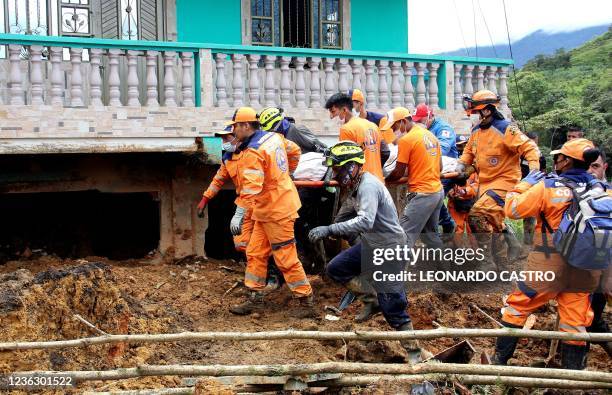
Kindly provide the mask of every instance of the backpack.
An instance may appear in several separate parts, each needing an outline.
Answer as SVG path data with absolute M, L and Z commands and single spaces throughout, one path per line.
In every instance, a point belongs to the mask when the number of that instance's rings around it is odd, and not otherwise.
M 558 230 L 554 232 L 541 213 L 544 228 L 543 233 L 544 242 L 546 243 L 545 232 L 547 231 L 553 235 L 554 248 L 564 257 L 568 264 L 578 269 L 591 270 L 602 270 L 607 268 L 610 264 L 612 245 L 612 198 L 607 194 L 605 185 L 597 180 L 593 180 L 585 186 L 580 186 L 574 181 L 559 177 L 558 181 L 572 190 L 572 200 L 570 206 L 564 211 Z

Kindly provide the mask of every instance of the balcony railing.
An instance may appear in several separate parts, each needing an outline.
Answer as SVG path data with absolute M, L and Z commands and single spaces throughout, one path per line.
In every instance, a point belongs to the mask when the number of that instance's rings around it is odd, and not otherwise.
M 484 59 L 388 53 L 245 46 L 224 46 L 212 44 L 113 40 L 66 37 L 49 37 L 0 34 L 0 45 L 6 45 L 8 57 L 0 62 L 0 104 L 17 105 L 58 105 L 72 107 L 130 106 L 157 107 L 235 107 L 248 104 L 256 108 L 275 105 L 287 108 L 321 108 L 327 98 L 335 92 L 358 88 L 364 91 L 369 108 L 384 109 L 402 105 L 411 108 L 420 103 L 429 103 L 433 108 L 460 109 L 461 96 L 485 87 L 501 95 L 503 109 L 507 109 L 507 70 L 512 61 L 500 59 Z

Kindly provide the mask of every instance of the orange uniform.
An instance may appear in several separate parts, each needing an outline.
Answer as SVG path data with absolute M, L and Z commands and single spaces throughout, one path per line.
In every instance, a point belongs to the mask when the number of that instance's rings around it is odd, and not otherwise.
M 552 282 L 517 282 L 518 290 L 510 294 L 503 310 L 503 321 L 522 326 L 530 314 L 553 298 L 558 301 L 560 321 L 559 330 L 566 332 L 586 332 L 586 328 L 592 323 L 593 315 L 590 305 L 590 292 L 597 288 L 601 275 L 601 271 L 579 270 L 569 265 L 554 249 L 551 234 L 547 232 L 545 236 L 547 240 L 548 248 L 544 244 L 542 233 L 542 214 L 553 231 L 558 228 L 564 212 L 571 202 L 572 195 L 571 190 L 556 180 L 556 177 L 549 177 L 532 186 L 525 182 L 520 182 L 509 192 L 505 206 L 505 212 L 508 217 L 515 219 L 531 217 L 537 217 L 536 234 L 534 241 L 534 250 L 528 255 L 526 271 L 553 271 L 556 279 Z M 580 170 L 570 170 L 578 183 L 582 179 L 588 181 L 587 172 Z M 569 344 L 584 345 L 586 342 L 568 341 Z M 563 173 L 564 177 L 571 173 Z
M 464 232 L 471 233 L 469 226 L 467 226 L 467 217 L 478 191 L 478 177 L 476 173 L 473 173 L 468 179 L 465 186 L 454 185 L 453 189 L 448 193 L 448 209 L 451 216 L 456 224 L 456 228 L 455 232 L 458 234 L 463 234 Z
M 478 199 L 471 210 L 468 218 L 473 231 L 482 234 L 498 232 L 502 232 L 504 225 L 503 203 L 507 193 L 521 178 L 520 161 L 521 156 L 528 161 L 530 169 L 539 169 L 539 150 L 536 144 L 521 132 L 516 125 L 504 119 L 495 119 L 488 128 L 482 128 L 478 124 L 473 130 L 459 161 L 466 165 L 473 165 L 479 177 L 479 188 Z
M 409 192 L 425 193 L 434 193 L 442 190 L 442 184 L 440 180 L 441 164 L 441 152 L 440 145 L 436 137 L 426 129 L 415 123 L 412 129 L 397 141 L 398 151 L 397 162 L 407 165 L 408 169 L 408 187 Z
M 374 175 L 380 180 L 384 182 L 381 159 L 381 145 L 382 137 L 377 125 L 365 119 L 357 117 L 353 117 L 340 128 L 339 140 L 349 140 L 354 142 L 361 146 L 365 154 L 365 163 L 362 169 Z
M 268 257 L 272 254 L 290 289 L 298 296 L 309 296 L 312 290 L 297 255 L 294 233 L 294 223 L 301 205 L 297 191 L 289 173 L 289 162 L 287 148 L 300 150 L 296 145 L 288 144 L 281 135 L 271 132 L 256 131 L 244 144 L 244 156 L 241 162 L 243 170 L 243 180 L 240 193 L 241 204 L 248 210 L 252 210 L 253 230 L 246 252 L 247 258 L 247 267 L 245 273 L 245 285 L 254 290 L 261 290 L 266 286 L 267 265 Z
M 243 181 L 243 172 L 244 168 L 241 164 L 241 160 L 245 154 L 241 151 L 233 153 L 224 153 L 221 166 L 218 170 L 206 191 L 202 195 L 210 200 L 214 198 L 227 182 L 231 180 L 235 186 L 237 197 L 235 201 L 237 206 L 244 207 L 241 197 L 241 193 Z M 234 244 L 237 251 L 245 252 L 253 229 L 253 221 L 251 217 L 251 209 L 244 216 L 241 234 L 233 237 Z M 292 172 L 296 169 L 300 156 L 300 150 L 294 142 L 284 139 L 284 141 L 287 153 L 289 166 L 289 171 Z

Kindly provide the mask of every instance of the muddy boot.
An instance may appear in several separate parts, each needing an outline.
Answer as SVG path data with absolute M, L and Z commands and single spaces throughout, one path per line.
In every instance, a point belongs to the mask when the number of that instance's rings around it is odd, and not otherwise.
M 515 337 L 498 337 L 496 341 L 495 352 L 491 360 L 492 364 L 497 365 L 507 365 L 508 360 L 512 357 L 516 348 L 519 338 Z M 514 325 L 503 321 L 501 322 L 505 327 L 514 328 L 523 328 L 520 326 Z
M 520 258 L 524 258 L 526 255 L 523 256 L 523 246 L 517 238 L 512 228 L 508 226 L 503 231 L 503 235 L 508 248 L 507 249 L 507 262 L 511 263 L 515 261 Z
M 484 256 L 483 260 L 479 261 L 475 261 L 478 265 L 477 270 L 481 270 L 485 271 L 490 270 L 496 270 L 497 266 L 493 254 L 493 235 L 488 233 L 483 233 L 479 234 L 473 234 L 476 240 L 479 248 L 483 251 L 482 255 Z
M 407 351 L 408 355 L 408 362 L 412 365 L 422 362 L 423 359 L 422 354 L 422 350 L 420 347 L 418 340 L 414 339 L 408 340 L 401 340 L 400 343 L 405 350 Z M 397 329 L 399 331 L 413 331 L 414 329 L 411 321 L 404 324 Z
M 581 370 L 585 369 L 586 365 L 586 359 L 588 350 L 587 346 L 582 346 L 563 343 L 561 345 L 561 352 L 562 368 L 565 369 Z
M 294 315 L 297 318 L 318 318 L 318 314 L 315 307 L 314 299 L 314 295 L 311 293 L 310 295 L 298 298 L 299 307 L 298 306 Z
M 362 311 L 355 316 L 355 322 L 365 322 L 381 311 L 378 301 L 376 292 L 370 283 L 361 277 L 353 277 L 345 286 L 350 291 L 362 302 L 363 306 Z
M 264 292 L 251 292 L 248 297 L 247 300 L 242 303 L 235 305 L 230 308 L 230 312 L 237 315 L 248 315 L 252 313 L 256 310 L 261 310 L 264 305 Z

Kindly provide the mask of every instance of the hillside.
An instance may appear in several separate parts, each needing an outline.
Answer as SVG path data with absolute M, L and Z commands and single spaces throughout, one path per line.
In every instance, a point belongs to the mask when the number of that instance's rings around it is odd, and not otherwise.
M 510 85 L 510 100 L 515 118 L 519 120 L 525 120 L 528 131 L 540 132 L 540 143 L 549 147 L 553 147 L 564 142 L 566 130 L 570 126 L 579 126 L 584 129 L 588 137 L 602 146 L 607 153 L 612 153 L 612 27 L 607 32 L 568 52 L 560 50 L 551 56 L 538 55 L 528 63 L 516 74 L 521 94 L 521 105 L 519 108 L 514 81 Z
M 514 56 L 517 67 L 521 68 L 531 59 L 539 55 L 550 55 L 555 53 L 559 49 L 570 50 L 579 46 L 599 35 L 603 33 L 608 29 L 608 25 L 599 25 L 569 32 L 548 33 L 542 30 L 536 31 L 512 43 Z M 510 55 L 507 43 L 490 46 L 478 46 L 478 57 L 496 58 L 510 58 Z M 461 56 L 467 56 L 465 48 L 458 50 L 443 53 L 440 55 Z M 467 48 L 469 56 L 476 57 L 476 47 Z

